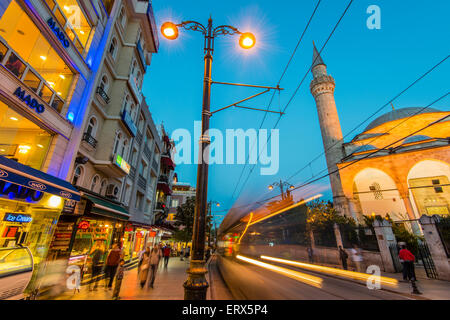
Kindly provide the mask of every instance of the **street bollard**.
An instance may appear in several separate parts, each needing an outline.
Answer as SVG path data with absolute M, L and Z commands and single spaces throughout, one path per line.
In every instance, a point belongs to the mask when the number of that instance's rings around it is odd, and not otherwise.
M 412 294 L 422 294 L 418 289 L 414 280 L 411 280 L 411 283 L 413 290 Z

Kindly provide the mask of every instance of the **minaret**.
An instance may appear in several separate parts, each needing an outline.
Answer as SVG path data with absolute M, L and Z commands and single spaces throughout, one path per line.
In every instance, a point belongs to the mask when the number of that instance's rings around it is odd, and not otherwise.
M 327 69 L 313 41 L 313 64 L 311 70 L 313 74 L 313 79 L 310 85 L 311 92 L 315 99 L 317 108 L 326 159 L 333 196 L 333 201 L 335 209 L 342 215 L 351 217 L 348 202 L 344 195 L 339 172 L 333 173 L 337 168 L 336 164 L 344 157 L 343 150 L 343 137 L 334 97 L 335 82 L 333 78 L 327 74 Z

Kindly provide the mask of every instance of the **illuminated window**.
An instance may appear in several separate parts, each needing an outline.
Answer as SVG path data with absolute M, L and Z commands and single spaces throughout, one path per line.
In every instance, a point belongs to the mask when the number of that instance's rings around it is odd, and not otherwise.
M 30 88 L 56 109 L 60 109 L 69 92 L 73 77 L 73 73 L 59 56 L 29 17 L 21 8 L 16 1 L 12 1 L 3 15 L 0 20 L 0 36 L 7 42 L 0 45 L 0 58 L 3 56 L 2 62 L 6 68 L 23 81 Z M 50 103 L 56 99 L 56 103 Z M 28 64 L 31 68 L 26 68 Z M 9 49 L 5 50 L 6 45 Z
M 75 45 L 78 51 L 81 53 L 87 52 L 89 48 L 89 40 L 92 28 L 87 19 L 86 16 L 76 0 L 45 0 L 50 9 L 54 14 L 58 22 L 70 39 Z
M 46 155 L 51 141 L 51 134 L 41 128 L 37 125 L 18 113 L 1 101 L 0 102 L 0 155 L 16 160 L 21 163 L 36 169 L 40 170 L 44 161 Z

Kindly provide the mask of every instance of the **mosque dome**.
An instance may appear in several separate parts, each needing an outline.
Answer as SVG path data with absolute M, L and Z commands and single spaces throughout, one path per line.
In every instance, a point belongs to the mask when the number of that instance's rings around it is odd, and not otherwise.
M 442 112 L 440 110 L 429 108 L 424 109 L 423 107 L 408 107 L 394 110 L 382 115 L 373 121 L 365 128 L 364 132 L 375 128 L 385 123 L 409 117 L 413 115 L 438 112 Z

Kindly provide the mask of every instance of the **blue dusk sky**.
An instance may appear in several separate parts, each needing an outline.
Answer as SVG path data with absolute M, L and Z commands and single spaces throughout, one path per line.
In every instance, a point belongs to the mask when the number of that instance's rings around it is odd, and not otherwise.
M 425 1 L 355 0 L 322 53 L 322 57 L 336 83 L 335 99 L 344 136 L 430 68 L 450 54 L 450 25 L 448 21 L 450 2 L 446 0 Z M 216 26 L 225 24 L 235 26 L 240 30 L 253 32 L 257 38 L 257 46 L 249 52 L 237 47 L 238 36 L 221 36 L 216 39 L 213 66 L 213 80 L 275 86 L 318 0 L 243 1 L 239 0 L 216 1 L 206 0 L 153 0 L 158 29 L 163 22 L 170 20 L 177 23 L 187 20 L 194 20 L 206 24 L 210 14 Z M 241 187 L 253 165 L 247 165 L 233 200 L 232 196 L 244 165 L 209 165 L 208 199 L 221 202 L 221 208 L 216 210 L 218 215 L 230 208 L 276 195 L 276 189 L 269 191 L 267 186 L 277 180 L 285 180 L 324 151 L 314 98 L 308 88 L 313 75 L 309 74 L 279 123 L 279 171 L 275 176 L 260 175 L 260 164 L 256 165 L 241 193 Z M 173 42 L 160 37 L 160 51 L 153 56 L 144 81 L 144 92 L 156 125 L 162 122 L 169 133 L 180 128 L 188 129 L 192 135 L 191 145 L 198 144 L 194 139 L 194 121 L 201 121 L 203 62 L 203 39 L 200 33 L 180 30 L 179 38 Z M 312 62 L 313 39 L 320 50 L 348 3 L 348 0 L 322 0 L 317 12 L 280 86 L 285 89 L 280 96 L 276 95 L 271 108 L 277 110 L 284 107 Z M 394 102 L 394 107 L 424 107 L 449 91 L 450 58 Z M 264 116 L 263 112 L 231 108 L 212 116 L 210 124 L 224 133 L 226 129 L 258 129 Z M 211 111 L 256 93 L 258 89 L 212 85 Z M 324 155 L 288 181 L 295 185 L 300 184 L 326 167 Z M 180 181 L 196 184 L 197 165 L 180 164 L 175 168 Z M 381 10 L 381 30 L 368 30 L 366 23 L 369 16 L 366 11 L 370 5 L 378 5 Z M 299 193 L 322 193 L 327 200 L 331 195 L 328 177 Z M 267 94 L 242 105 L 259 108 L 267 108 L 271 94 Z M 279 115 L 268 114 L 262 128 L 272 129 Z M 448 96 L 432 107 L 446 111 L 450 110 Z M 344 140 L 349 141 L 366 127 L 370 120 Z M 391 110 L 387 107 L 371 120 Z M 192 149 L 192 159 L 197 156 Z

